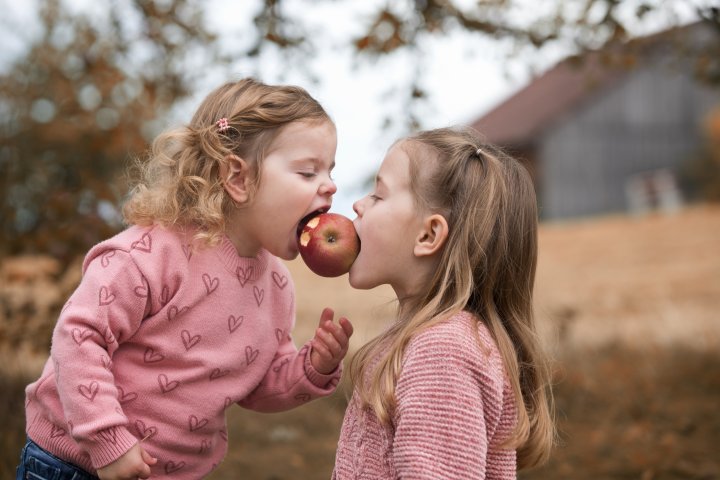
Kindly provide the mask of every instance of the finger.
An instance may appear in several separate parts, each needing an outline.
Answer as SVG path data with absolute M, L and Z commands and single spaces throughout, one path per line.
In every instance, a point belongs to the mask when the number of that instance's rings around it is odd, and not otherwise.
M 151 472 L 150 466 L 146 464 L 145 463 L 141 469 L 141 471 L 138 475 L 138 478 L 142 479 L 146 479 L 150 478 Z
M 345 328 L 342 324 L 338 325 L 332 324 L 332 328 L 327 328 L 326 331 L 330 333 L 334 338 L 338 344 L 341 348 L 345 348 L 349 343 L 349 336 Z M 352 328 L 350 325 L 350 334 L 352 334 Z
M 327 307 L 325 308 L 324 308 L 321 314 L 319 324 L 321 327 L 324 323 L 328 322 L 332 323 L 334 315 L 334 311 L 331 308 Z
M 342 328 L 348 338 L 349 339 L 352 335 L 354 333 L 354 329 L 351 322 L 346 318 L 345 317 L 341 317 L 338 322 Z
M 318 355 L 324 360 L 331 359 L 332 355 L 328 348 L 322 340 L 314 339 L 312 343 L 313 351 Z
M 147 464 L 149 465 L 153 465 L 157 463 L 157 459 L 153 457 L 145 450 L 141 448 L 141 452 L 143 461 Z
M 338 354 L 342 348 L 340 342 L 336 338 L 333 333 L 322 329 L 318 329 L 316 333 L 316 338 L 322 341 L 330 353 L 334 356 Z

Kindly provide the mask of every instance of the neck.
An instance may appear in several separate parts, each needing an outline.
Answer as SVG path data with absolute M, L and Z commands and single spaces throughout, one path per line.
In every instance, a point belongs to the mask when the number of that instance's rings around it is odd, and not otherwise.
M 261 249 L 261 245 L 247 234 L 249 230 L 243 227 L 242 216 L 239 211 L 236 214 L 229 217 L 226 224 L 225 233 L 230 241 L 236 249 L 239 256 L 244 257 L 256 257 Z
M 427 291 L 428 286 L 432 279 L 438 266 L 436 260 L 428 257 L 421 257 L 408 268 L 399 274 L 398 281 L 390 283 L 397 297 L 402 309 L 404 304 L 411 305 L 422 295 Z

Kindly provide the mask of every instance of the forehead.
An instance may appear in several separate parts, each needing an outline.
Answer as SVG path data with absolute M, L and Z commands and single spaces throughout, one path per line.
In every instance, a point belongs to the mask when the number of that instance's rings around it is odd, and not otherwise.
M 335 126 L 330 120 L 321 120 L 319 121 L 296 121 L 286 125 L 281 128 L 270 144 L 269 150 L 281 149 L 290 146 L 295 147 L 300 144 L 313 143 L 336 143 L 336 131 Z
M 402 188 L 407 188 L 410 184 L 410 160 L 407 150 L 402 147 L 402 143 L 395 143 L 388 151 L 383 161 L 378 173 L 378 183 L 383 184 L 389 187 Z

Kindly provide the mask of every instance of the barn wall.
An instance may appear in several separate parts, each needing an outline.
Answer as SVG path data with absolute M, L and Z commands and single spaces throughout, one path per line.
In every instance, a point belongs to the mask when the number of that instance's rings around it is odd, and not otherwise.
M 540 200 L 541 215 L 545 218 L 562 218 L 620 211 L 627 209 L 625 183 L 630 176 L 643 172 L 664 168 L 675 169 L 697 151 L 701 142 L 700 122 L 712 107 L 720 105 L 720 89 L 714 90 L 696 83 L 689 72 L 662 64 L 631 71 L 625 79 L 587 100 L 547 129 L 538 142 L 538 151 L 542 168 L 540 176 L 542 194 Z

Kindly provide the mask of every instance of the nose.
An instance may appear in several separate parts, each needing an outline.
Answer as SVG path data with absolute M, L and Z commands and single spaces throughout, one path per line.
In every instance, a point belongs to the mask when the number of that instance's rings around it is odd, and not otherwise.
M 322 195 L 330 195 L 328 196 L 334 195 L 337 191 L 337 187 L 333 180 L 329 179 L 327 181 L 323 182 L 321 186 L 320 185 L 319 193 Z
M 352 207 L 357 216 L 361 218 L 363 210 L 362 203 L 362 199 L 358 200 L 359 201 L 354 202 Z

